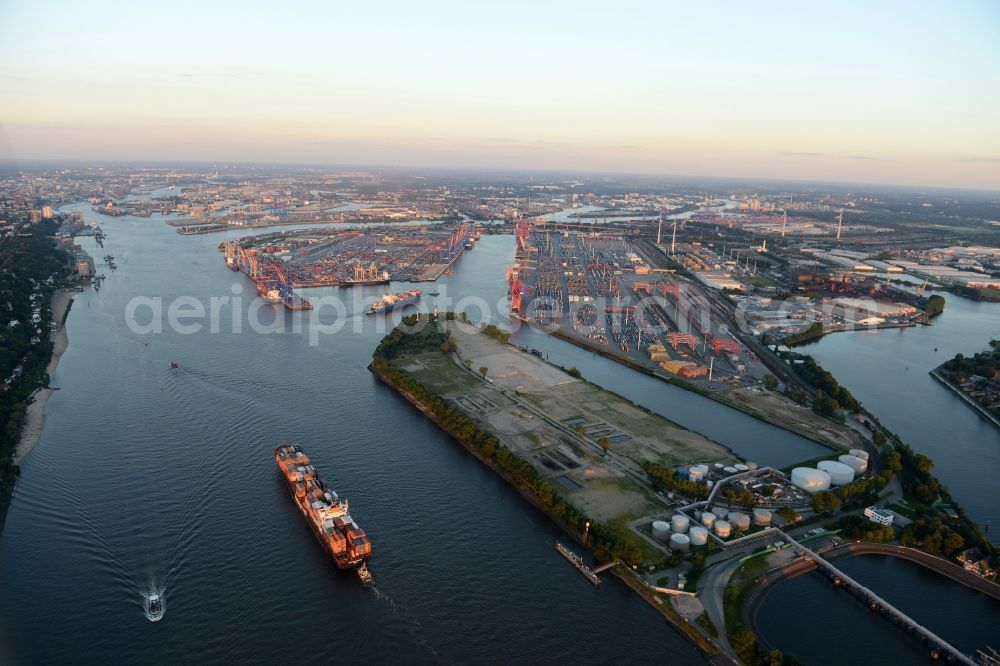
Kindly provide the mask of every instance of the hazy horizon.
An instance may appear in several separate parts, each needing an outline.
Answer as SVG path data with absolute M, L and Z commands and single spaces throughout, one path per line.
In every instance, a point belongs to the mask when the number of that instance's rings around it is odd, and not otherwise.
M 838 4 L 835 12 L 786 2 L 760 9 L 737 5 L 711 8 L 649 3 L 630 7 L 505 4 L 501 10 L 458 3 L 333 7 L 320 3 L 211 5 L 179 1 L 165 8 L 55 2 L 42 4 L 14 3 L 0 7 L 0 159 L 24 159 L 389 165 L 412 168 L 509 169 L 966 188 L 1000 190 L 1000 6 L 986 1 L 944 5 L 890 2 L 871 7 L 859 2 Z

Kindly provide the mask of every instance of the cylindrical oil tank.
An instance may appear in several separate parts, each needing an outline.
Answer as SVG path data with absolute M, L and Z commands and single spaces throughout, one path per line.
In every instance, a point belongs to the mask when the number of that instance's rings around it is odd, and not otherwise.
M 824 471 L 828 474 L 832 485 L 842 486 L 851 483 L 854 479 L 854 470 L 847 465 L 841 462 L 830 460 L 820 461 L 817 465 L 817 469 Z
M 750 461 L 748 461 L 744 464 L 746 464 L 749 470 L 757 470 L 759 466 L 756 462 Z
M 657 520 L 652 523 L 652 533 L 655 538 L 662 541 L 666 541 L 668 539 L 670 532 L 670 524 L 665 521 Z
M 868 463 L 867 460 L 851 455 L 840 455 L 838 461 L 852 468 L 856 475 L 860 476 L 866 471 Z
M 715 522 L 714 530 L 717 536 L 721 538 L 729 538 L 731 534 L 731 524 L 727 521 L 720 521 Z
M 690 546 L 690 538 L 685 534 L 680 534 L 676 533 L 671 536 L 669 546 L 672 551 L 687 552 Z
M 710 489 L 712 488 L 714 484 L 713 480 L 710 479 L 706 479 L 706 487 Z
M 690 543 L 693 546 L 702 546 L 706 545 L 708 536 L 708 529 L 701 526 L 692 526 L 689 533 Z
M 797 467 L 792 470 L 791 477 L 792 484 L 808 492 L 814 493 L 820 491 L 824 491 L 829 489 L 831 480 L 829 474 L 822 470 L 803 467 Z
M 728 523 L 732 526 L 739 529 L 744 530 L 748 529 L 750 526 L 750 516 L 747 514 L 739 512 L 730 512 L 728 519 Z
M 717 506 L 712 508 L 712 512 L 715 513 L 717 519 L 726 519 L 728 515 L 729 511 L 726 507 Z
M 671 520 L 671 528 L 674 533 L 682 534 L 687 532 L 689 527 L 690 522 L 688 517 L 682 514 L 675 514 Z
M 689 479 L 689 472 L 688 468 L 683 467 L 676 470 L 676 475 L 683 479 Z
M 860 458 L 867 461 L 869 460 L 869 454 L 867 451 L 859 449 L 850 449 L 848 453 L 853 456 Z
M 727 466 L 723 468 L 723 472 L 727 475 L 731 475 L 736 473 L 737 471 L 736 467 L 731 466 Z
M 716 463 L 715 462 L 714 467 L 716 470 L 720 470 L 724 467 L 723 463 Z
M 746 464 L 739 463 L 732 466 L 738 471 L 736 472 L 744 472 L 749 470 L 749 468 Z
M 709 529 L 712 528 L 716 520 L 716 516 L 713 512 L 709 511 L 702 512 L 701 519 L 700 519 L 702 524 Z
M 704 470 L 699 467 L 691 467 L 688 471 L 688 478 L 692 481 L 700 481 L 704 480 L 706 474 Z
M 753 511 L 753 523 L 760 526 L 766 526 L 771 524 L 772 516 L 770 509 L 756 508 Z
M 693 466 L 696 468 L 702 470 L 703 473 L 707 473 L 709 470 L 709 466 L 706 464 L 700 464 Z

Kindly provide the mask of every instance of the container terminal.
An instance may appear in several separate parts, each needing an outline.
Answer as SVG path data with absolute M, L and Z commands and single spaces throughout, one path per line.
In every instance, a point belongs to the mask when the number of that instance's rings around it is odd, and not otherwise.
M 221 245 L 227 266 L 232 270 L 243 272 L 257 285 L 258 292 L 270 302 L 280 303 L 293 310 L 311 309 L 312 305 L 293 290 L 314 287 L 346 287 L 388 283 L 394 279 L 415 282 L 434 281 L 447 272 L 454 263 L 477 239 L 472 226 L 466 223 L 419 227 L 385 226 L 346 230 L 315 230 L 287 232 L 226 242 Z
M 680 378 L 697 385 L 718 390 L 756 384 L 767 371 L 762 362 L 731 333 L 736 323 L 709 291 L 669 269 L 666 256 L 649 243 L 600 230 L 574 231 L 537 222 L 521 221 L 516 228 L 517 247 L 515 263 L 507 272 L 512 314 L 525 321 L 547 327 L 553 334 L 585 347 L 643 367 L 654 374 Z

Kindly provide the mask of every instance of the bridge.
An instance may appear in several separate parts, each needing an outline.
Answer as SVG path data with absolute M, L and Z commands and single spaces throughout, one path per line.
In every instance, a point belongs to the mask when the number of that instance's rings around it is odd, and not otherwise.
M 601 565 L 593 570 L 593 574 L 599 574 L 619 564 L 619 560 L 615 560 L 608 563 Z
M 843 585 L 866 599 L 873 607 L 884 611 L 909 630 L 919 635 L 925 640 L 949 655 L 957 662 L 971 666 L 976 666 L 976 662 L 943 639 L 927 629 L 866 587 L 852 578 L 815 552 L 795 540 L 783 532 L 778 530 L 787 541 L 802 554 L 813 561 L 821 571 L 834 578 L 836 583 Z

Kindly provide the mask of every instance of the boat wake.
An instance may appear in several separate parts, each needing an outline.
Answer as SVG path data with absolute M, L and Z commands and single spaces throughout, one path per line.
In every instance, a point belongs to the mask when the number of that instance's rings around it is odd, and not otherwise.
M 394 615 L 400 617 L 403 621 L 407 631 L 416 644 L 423 648 L 436 660 L 440 658 L 440 655 L 428 641 L 422 625 L 418 619 L 407 611 L 405 607 L 397 603 L 386 593 L 379 590 L 377 586 L 373 584 L 370 589 L 375 595 L 378 600 L 384 602 L 391 610 Z

